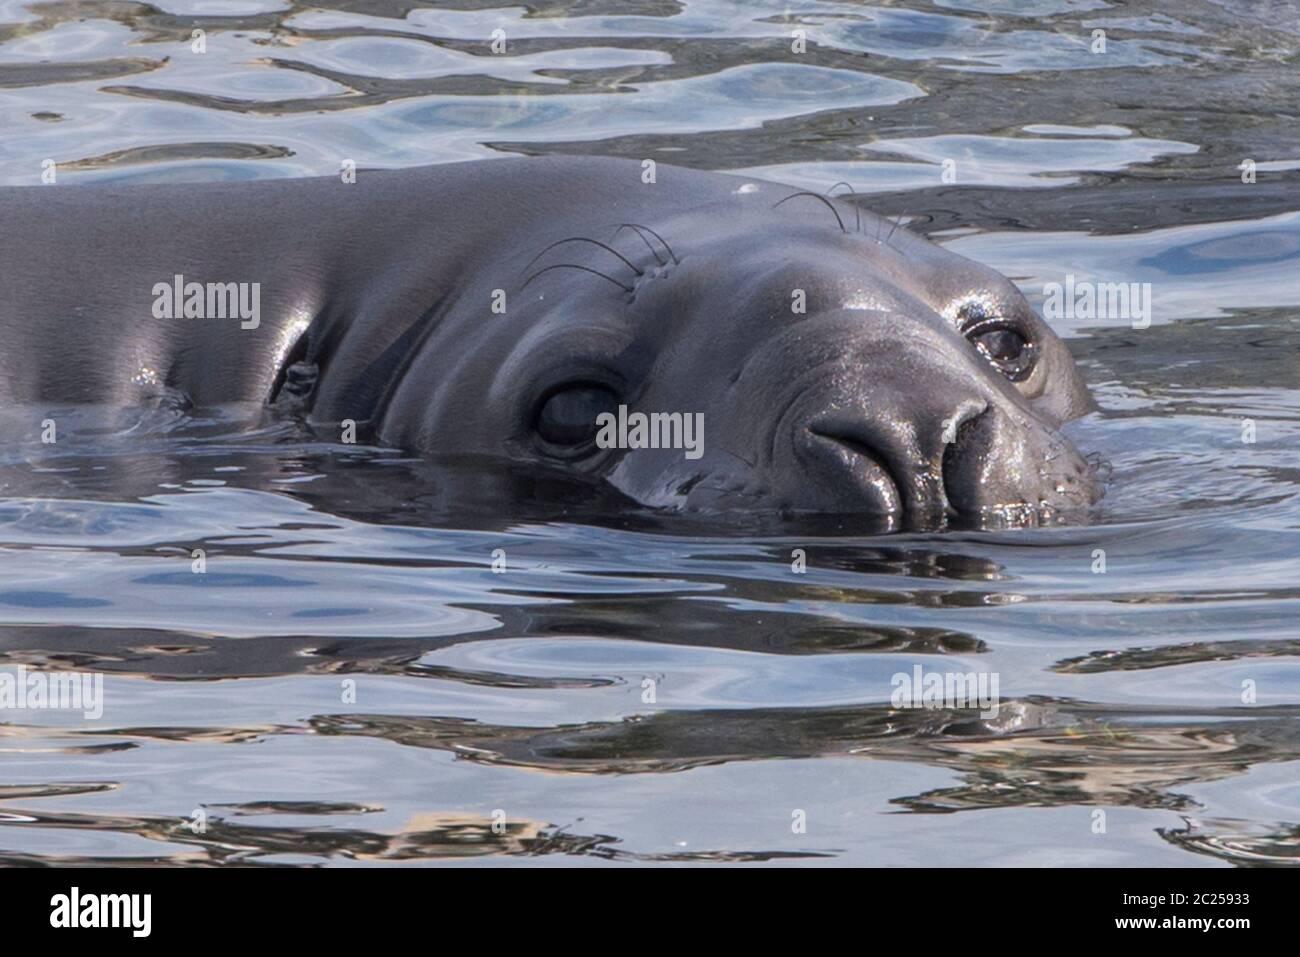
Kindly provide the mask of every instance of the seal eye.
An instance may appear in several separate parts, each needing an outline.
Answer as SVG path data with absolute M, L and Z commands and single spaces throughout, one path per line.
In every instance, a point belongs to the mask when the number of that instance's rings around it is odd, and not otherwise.
M 586 445 L 595 439 L 598 431 L 597 417 L 604 412 L 617 413 L 618 397 L 610 390 L 602 386 L 591 384 L 579 384 L 563 387 L 554 391 L 544 400 L 537 414 L 536 429 L 543 440 L 556 446 L 572 447 Z
M 991 359 L 996 362 L 1012 362 L 1020 358 L 1027 344 L 1019 334 L 1009 329 L 995 329 L 977 336 L 974 340 L 978 348 Z
M 998 317 L 986 317 L 972 316 L 962 323 L 962 332 L 982 355 L 1012 381 L 1022 381 L 1028 377 L 1036 362 L 1036 352 L 1033 342 L 1011 321 Z

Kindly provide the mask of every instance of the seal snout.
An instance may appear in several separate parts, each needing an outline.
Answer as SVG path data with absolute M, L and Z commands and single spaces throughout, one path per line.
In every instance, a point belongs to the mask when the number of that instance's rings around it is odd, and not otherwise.
M 978 456 L 983 430 L 976 430 L 975 423 L 987 415 L 990 406 L 986 401 L 970 400 L 961 402 L 945 416 L 879 419 L 841 414 L 817 417 L 805 427 L 813 443 L 821 443 L 828 458 L 850 474 L 843 493 L 852 496 L 855 490 L 866 491 L 867 504 L 883 505 L 885 511 L 905 513 L 919 519 L 939 520 L 957 510 L 970 499 L 961 486 L 967 475 L 948 471 L 950 452 L 961 444 L 963 457 Z M 949 490 L 949 480 L 959 484 L 954 490 Z
M 970 517 L 1006 514 L 1023 523 L 1027 514 L 1042 517 L 1086 506 L 1096 500 L 1100 491 L 1092 471 L 1070 442 L 1031 414 L 998 400 L 969 397 L 945 403 L 915 397 L 909 408 L 896 408 L 883 415 L 879 407 L 865 406 L 854 412 L 839 411 L 814 415 L 803 428 L 800 456 L 810 494 L 831 497 L 833 511 L 882 513 L 901 516 L 913 527 L 933 527 L 959 516 Z

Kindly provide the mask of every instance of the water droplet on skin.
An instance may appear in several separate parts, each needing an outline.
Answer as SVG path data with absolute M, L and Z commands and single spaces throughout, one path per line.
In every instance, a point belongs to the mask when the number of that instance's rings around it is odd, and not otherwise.
M 160 383 L 156 370 L 142 365 L 131 380 L 133 384 L 140 386 L 156 386 Z

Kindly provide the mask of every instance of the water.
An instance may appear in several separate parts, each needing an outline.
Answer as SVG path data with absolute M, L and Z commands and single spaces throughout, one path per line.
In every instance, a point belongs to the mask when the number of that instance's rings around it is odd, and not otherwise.
M 608 154 L 755 173 L 815 189 L 848 179 L 866 204 L 1012 276 L 1038 306 L 1064 277 L 1153 284 L 1152 326 L 1078 318 L 1058 321 L 1103 409 L 1069 428 L 1076 443 L 1110 463 L 1108 493 L 1092 524 L 1044 529 L 873 536 L 847 529 L 714 526 L 612 507 L 597 490 L 462 462 L 418 462 L 396 451 L 333 445 L 284 421 L 242 434 L 222 409 L 190 418 L 169 407 L 67 413 L 58 445 L 41 445 L 21 408 L 0 416 L 0 652 L 4 666 L 104 674 L 104 716 L 38 709 L 0 714 L 0 862 L 288 864 L 682 861 L 932 864 L 1256 865 L 1300 861 L 1300 375 L 1299 9 L 1292 3 L 909 0 L 903 4 L 539 0 L 530 10 L 473 0 L 454 10 L 402 3 L 163 0 L 153 5 L 0 3 L 0 183 L 35 184 L 52 158 L 61 184 L 286 177 L 336 172 L 344 158 L 372 168 L 527 153 Z M 999 713 L 891 708 L 892 677 L 923 671 L 997 674 Z M 505 29 L 506 55 L 487 49 L 494 29 Z M 943 159 L 957 160 L 958 182 L 941 181 Z M 790 51 L 794 29 L 806 30 L 807 52 Z M 1256 183 L 1241 182 L 1242 160 L 1256 161 Z M 206 53 L 191 52 L 193 29 L 205 30 Z

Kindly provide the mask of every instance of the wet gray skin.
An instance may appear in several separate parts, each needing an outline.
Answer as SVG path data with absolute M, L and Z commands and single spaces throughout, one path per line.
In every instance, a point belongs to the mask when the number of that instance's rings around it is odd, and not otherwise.
M 1004 276 L 853 207 L 801 195 L 772 208 L 795 190 L 733 179 L 726 198 L 667 217 L 640 216 L 633 228 L 556 228 L 527 257 L 557 243 L 519 273 L 497 331 L 492 375 L 436 346 L 427 346 L 382 415 L 381 434 L 397 444 L 436 449 L 455 422 L 483 421 L 483 452 L 506 446 L 510 453 L 600 475 L 639 503 L 703 512 L 735 510 L 872 513 L 915 527 L 935 527 L 957 516 L 1034 521 L 1091 504 L 1100 493 L 1091 469 L 1056 427 L 1094 407 L 1067 348 Z M 596 415 L 624 404 L 633 410 L 704 413 L 704 455 L 693 462 L 677 449 L 600 449 L 594 441 Z M 455 382 L 432 402 L 418 383 L 432 379 Z M 587 239 L 607 244 L 629 263 Z
M 896 525 L 933 528 L 958 518 L 1032 520 L 1078 511 L 1100 495 L 1091 469 L 1057 427 L 1093 407 L 1067 349 L 1005 277 L 840 200 L 804 195 L 791 187 L 663 166 L 647 184 L 640 162 L 558 157 L 363 173 L 352 187 L 331 178 L 272 183 L 0 190 L 0 207 L 25 226 L 1 241 L 17 287 L 0 308 L 0 330 L 28 363 L 6 372 L 0 391 L 9 401 L 135 402 L 150 382 L 181 391 L 197 404 L 257 400 L 301 412 L 319 426 L 354 419 L 381 442 L 424 452 L 502 456 L 603 478 L 638 504 L 697 512 L 868 513 Z M 262 320 L 246 331 L 230 320 L 157 320 L 148 314 L 152 284 L 180 272 L 188 279 L 262 282 Z M 692 460 L 680 449 L 599 448 L 596 417 L 621 405 L 638 412 L 702 413 L 704 454 Z

